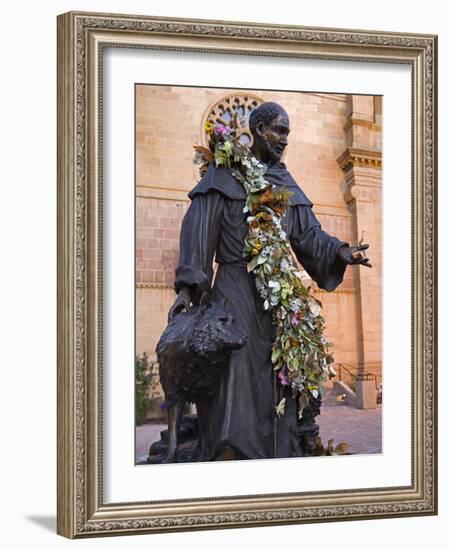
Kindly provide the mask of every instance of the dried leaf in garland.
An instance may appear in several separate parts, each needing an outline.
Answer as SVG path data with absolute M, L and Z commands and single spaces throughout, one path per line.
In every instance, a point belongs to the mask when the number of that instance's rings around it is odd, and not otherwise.
M 345 442 L 339 443 L 334 449 L 334 440 L 333 438 L 328 441 L 327 447 L 324 446 L 320 436 L 318 436 L 315 445 L 314 456 L 326 456 L 343 455 L 352 454 L 348 451 L 350 450 L 350 445 Z

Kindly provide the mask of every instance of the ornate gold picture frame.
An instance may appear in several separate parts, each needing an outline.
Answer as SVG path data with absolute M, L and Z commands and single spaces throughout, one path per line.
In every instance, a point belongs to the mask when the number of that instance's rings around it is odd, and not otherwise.
M 436 179 L 437 37 L 430 35 L 310 28 L 294 26 L 71 12 L 58 17 L 58 534 L 72 538 L 95 536 L 287 524 L 292 523 L 429 515 L 437 513 L 436 292 Z M 105 159 L 104 92 L 109 83 L 104 77 L 104 55 L 107 49 L 131 52 L 188 52 L 222 56 L 235 55 L 244 60 L 268 59 L 325 61 L 338 63 L 399 65 L 410 68 L 411 106 L 410 114 L 411 136 L 411 182 L 410 266 L 406 270 L 411 280 L 411 309 L 402 313 L 411 325 L 411 348 L 405 358 L 411 384 L 400 390 L 410 396 L 410 418 L 406 428 L 411 432 L 409 457 L 410 483 L 384 486 L 370 484 L 349 488 L 286 492 L 265 490 L 262 478 L 260 494 L 220 494 L 189 498 L 168 496 L 155 499 L 151 487 L 154 467 L 147 468 L 147 495 L 146 499 L 105 500 L 106 477 L 112 474 L 105 466 L 104 428 L 108 413 L 104 405 L 105 386 L 104 324 L 107 307 L 103 283 L 107 275 L 103 261 L 104 225 L 104 177 Z M 395 422 L 392 410 L 387 421 Z M 132 404 L 133 394 L 126 397 Z

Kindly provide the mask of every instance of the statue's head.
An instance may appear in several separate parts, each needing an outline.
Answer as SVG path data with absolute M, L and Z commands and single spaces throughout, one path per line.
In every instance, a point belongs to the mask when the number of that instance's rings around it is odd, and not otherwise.
M 266 102 L 261 104 L 250 113 L 249 124 L 253 139 L 252 151 L 256 158 L 268 164 L 272 164 L 280 160 L 285 149 L 288 143 L 288 135 L 290 131 L 289 124 L 289 118 L 287 113 L 282 106 L 274 102 Z

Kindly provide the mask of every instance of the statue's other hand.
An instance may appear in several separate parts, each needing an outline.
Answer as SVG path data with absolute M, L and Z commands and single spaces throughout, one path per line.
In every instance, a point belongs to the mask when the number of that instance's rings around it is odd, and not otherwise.
M 183 287 L 179 292 L 174 303 L 170 309 L 168 313 L 168 322 L 172 321 L 176 315 L 184 310 L 188 311 L 190 308 L 191 299 L 190 296 L 190 292 L 188 288 Z
M 369 244 L 360 244 L 362 245 L 350 246 L 345 245 L 339 248 L 338 253 L 339 257 L 347 264 L 352 265 L 362 265 L 368 267 L 373 267 L 369 260 L 366 256 L 364 251 L 369 247 Z

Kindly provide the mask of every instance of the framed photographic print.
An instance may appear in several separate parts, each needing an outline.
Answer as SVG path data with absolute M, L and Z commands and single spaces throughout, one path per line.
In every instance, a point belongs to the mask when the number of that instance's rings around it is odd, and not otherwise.
M 436 36 L 72 12 L 58 17 L 58 533 L 73 538 L 92 536 L 435 514 L 437 509 L 436 412 Z

